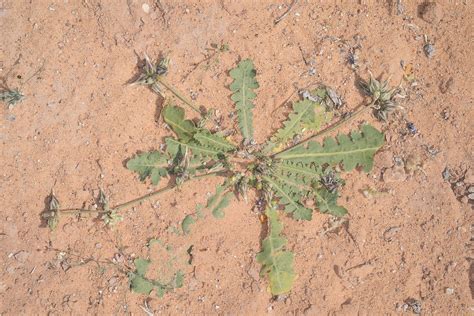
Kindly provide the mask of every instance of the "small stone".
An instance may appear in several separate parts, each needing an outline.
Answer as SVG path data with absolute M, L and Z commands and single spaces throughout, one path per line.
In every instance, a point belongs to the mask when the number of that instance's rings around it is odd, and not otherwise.
M 408 131 L 413 135 L 415 135 L 418 131 L 414 123 L 410 122 L 408 122 L 406 126 L 407 126 Z
M 6 117 L 7 120 L 11 122 L 12 122 L 16 120 L 16 116 L 12 114 L 7 114 Z
M 391 227 L 386 230 L 385 231 L 383 234 L 383 239 L 388 242 L 392 241 L 395 237 L 396 234 L 400 231 L 400 227 L 398 227 L 394 226 L 396 227 Z
M 442 175 L 442 176 L 445 181 L 449 181 L 451 177 L 451 173 L 448 167 L 447 167 L 443 170 Z
M 0 294 L 1 294 L 5 293 L 8 289 L 8 287 L 4 282 L 0 281 Z
M 435 50 L 435 46 L 430 43 L 428 43 L 424 45 L 423 49 L 425 54 L 428 58 L 432 58 L 434 56 Z
M 102 248 L 102 244 L 100 243 L 96 243 L 95 246 L 97 249 L 101 249 Z
M 15 254 L 14 253 L 14 258 L 18 261 L 22 263 L 26 262 L 27 258 L 29 257 L 29 253 L 25 251 L 20 251 Z
M 452 86 L 453 88 L 454 81 L 453 77 L 451 77 L 446 80 L 441 82 L 439 86 L 439 88 L 442 94 L 444 94 L 451 90 Z
M 387 183 L 401 182 L 402 181 L 406 180 L 406 176 L 407 177 L 405 173 L 404 168 L 398 167 L 392 167 L 394 168 L 387 169 L 383 174 L 383 181 Z
M 470 200 L 474 200 L 474 193 L 469 193 L 471 194 L 468 194 L 467 198 Z
M 410 307 L 412 311 L 415 314 L 420 314 L 422 310 L 422 307 L 421 302 L 413 298 L 409 298 L 405 300 L 405 304 L 407 304 L 409 309 Z
M 150 7 L 147 3 L 143 3 L 145 4 L 142 4 L 142 9 L 147 15 L 150 11 Z
M 474 186 L 470 186 L 468 189 L 468 193 L 474 193 Z
M 112 286 L 116 284 L 118 280 L 118 278 L 114 276 L 115 277 L 110 278 L 108 282 L 110 286 Z
M 455 290 L 453 288 L 449 288 L 449 287 L 445 289 L 445 293 L 449 295 L 450 295 L 454 294 Z
M 419 16 L 425 21 L 429 23 L 436 24 L 442 19 L 443 15 L 443 13 L 441 7 L 435 2 L 425 2 L 418 7 L 419 9 Z

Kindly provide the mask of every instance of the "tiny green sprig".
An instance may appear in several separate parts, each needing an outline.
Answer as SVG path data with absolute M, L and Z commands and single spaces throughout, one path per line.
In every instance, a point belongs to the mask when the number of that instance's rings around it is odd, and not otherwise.
M 391 88 L 389 84 L 388 80 L 380 81 L 376 79 L 370 73 L 370 77 L 368 82 L 361 82 L 360 85 L 362 89 L 366 94 L 372 98 L 372 106 L 374 110 L 374 115 L 378 120 L 383 121 L 387 121 L 388 117 L 399 107 L 396 100 L 398 97 L 402 97 L 400 93 L 400 87 Z
M 24 95 L 17 89 L 8 89 L 4 90 L 0 90 L 0 101 L 4 102 L 9 108 L 13 107 L 24 99 Z

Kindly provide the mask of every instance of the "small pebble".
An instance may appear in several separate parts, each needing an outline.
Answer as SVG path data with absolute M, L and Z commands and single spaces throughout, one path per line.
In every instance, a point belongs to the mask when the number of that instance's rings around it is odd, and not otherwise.
M 428 43 L 424 45 L 423 49 L 425 54 L 428 58 L 432 58 L 433 57 L 435 52 L 435 48 L 432 44 Z
M 146 3 L 145 2 L 142 6 L 142 9 L 147 15 L 150 11 L 150 6 Z
M 443 171 L 442 174 L 442 176 L 445 181 L 449 181 L 451 177 L 451 174 L 449 169 L 448 168 L 447 166 Z
M 446 288 L 445 291 L 446 294 L 450 295 L 454 294 L 455 290 L 452 288 Z
M 415 135 L 418 131 L 415 125 L 413 124 L 415 123 L 409 122 L 407 124 L 407 128 L 412 135 Z

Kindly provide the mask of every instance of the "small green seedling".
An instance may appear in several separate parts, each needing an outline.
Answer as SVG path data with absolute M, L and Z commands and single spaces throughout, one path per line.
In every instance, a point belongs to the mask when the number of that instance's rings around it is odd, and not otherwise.
M 212 176 L 223 177 L 223 182 L 217 186 L 214 194 L 209 197 L 206 205 L 199 208 L 199 212 L 185 217 L 176 233 L 189 234 L 192 226 L 201 218 L 204 209 L 218 219 L 225 216 L 225 209 L 232 201 L 233 196 L 238 195 L 247 201 L 247 192 L 251 189 L 256 190 L 259 208 L 263 213 L 267 236 L 262 243 L 262 250 L 257 256 L 257 260 L 262 266 L 261 275 L 269 278 L 269 291 L 274 295 L 284 294 L 290 291 L 297 276 L 293 266 L 294 254 L 285 248 L 287 241 L 283 236 L 281 217 L 285 215 L 300 221 L 311 221 L 314 210 L 340 217 L 348 213 L 346 208 L 338 203 L 341 170 L 347 172 L 357 169 L 368 172 L 372 169 L 374 156 L 384 143 L 384 135 L 371 125 L 365 124 L 348 134 L 340 134 L 334 137 L 329 134 L 370 109 L 374 109 L 380 113 L 378 117 L 384 120 L 394 107 L 395 90 L 388 89 L 388 83 L 381 83 L 372 77 L 364 86 L 371 99 L 370 103 L 360 106 L 337 122 L 330 124 L 333 117 L 332 111 L 341 104 L 340 98 L 329 88 L 322 86 L 312 91 L 307 97 L 293 103 L 292 111 L 282 126 L 264 144 L 256 144 L 254 137 L 253 112 L 258 85 L 254 63 L 250 59 L 243 60 L 229 73 L 233 81 L 230 86 L 232 94 L 231 99 L 235 105 L 241 138 L 229 138 L 224 133 L 206 128 L 209 111 L 197 107 L 164 79 L 168 69 L 167 59 L 154 65 L 147 56 L 144 72 L 135 83 L 150 86 L 158 93 L 164 95 L 164 89 L 168 90 L 181 102 L 199 115 L 199 123 L 187 118 L 183 108 L 168 100 L 162 112 L 163 119 L 176 136 L 166 137 L 164 146 L 156 145 L 161 149 L 137 154 L 129 159 L 126 165 L 128 169 L 136 173 L 141 181 L 149 180 L 153 185 L 159 185 L 164 178 L 170 179 L 168 186 L 131 201 L 112 207 L 108 207 L 108 200 L 102 199 L 102 206 L 95 210 L 75 209 L 60 209 L 58 200 L 52 195 L 49 210 L 45 213 L 51 228 L 56 227 L 60 214 L 91 212 L 99 213 L 107 223 L 114 222 L 113 217 L 120 211 L 174 189 L 191 181 Z M 144 259 L 136 259 L 136 270 L 131 276 L 132 289 L 137 292 L 148 294 L 155 288 L 159 294 L 171 287 L 169 282 L 174 282 L 172 287 L 178 287 L 182 282 L 181 275 L 175 273 L 175 278 L 164 283 L 149 279 L 145 276 L 149 262 Z M 315 140 L 326 136 L 321 143 Z
M 4 102 L 9 108 L 14 107 L 15 105 L 23 100 L 24 96 L 18 89 L 6 89 L 0 91 L 0 101 Z

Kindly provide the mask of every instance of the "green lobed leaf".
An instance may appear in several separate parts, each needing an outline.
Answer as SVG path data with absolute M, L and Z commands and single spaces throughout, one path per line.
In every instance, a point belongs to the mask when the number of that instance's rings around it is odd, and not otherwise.
M 268 218 L 269 231 L 267 236 L 262 243 L 262 250 L 256 257 L 257 262 L 262 263 L 261 274 L 263 276 L 268 275 L 270 292 L 274 295 L 284 294 L 290 291 L 296 276 L 294 272 L 293 263 L 294 255 L 289 251 L 283 250 L 287 242 L 286 239 L 281 236 L 283 225 L 279 220 L 278 211 L 273 207 L 268 207 L 266 211 L 266 215 Z
M 254 107 L 252 100 L 257 96 L 253 90 L 259 87 L 259 85 L 255 78 L 256 72 L 253 63 L 249 58 L 241 61 L 236 67 L 230 71 L 230 75 L 234 80 L 230 86 L 230 88 L 233 93 L 231 98 L 236 105 L 240 129 L 244 138 L 245 139 L 249 140 L 253 139 L 253 123 L 252 110 Z
M 130 278 L 130 287 L 132 291 L 137 293 L 149 295 L 152 290 L 153 290 L 154 286 L 152 282 L 141 276 L 136 274 L 132 274 Z
M 336 216 L 340 217 L 346 215 L 347 211 L 344 207 L 337 205 L 337 200 L 338 196 L 337 192 L 331 193 L 326 188 L 321 188 L 313 191 L 318 209 L 322 213 L 327 213 Z
M 197 130 L 194 124 L 191 120 L 185 120 L 185 112 L 183 108 L 177 106 L 171 105 L 167 105 L 163 110 L 163 116 L 164 120 L 176 134 L 181 141 L 187 142 L 192 139 L 194 134 Z
M 150 177 L 152 184 L 157 185 L 161 178 L 168 175 L 168 163 L 167 159 L 165 155 L 158 151 L 154 151 L 150 152 L 147 152 L 136 155 L 135 157 L 129 160 L 126 165 L 127 169 L 137 172 L 141 181 L 144 181 L 148 177 Z
M 148 267 L 151 262 L 152 261 L 148 260 L 142 258 L 138 258 L 134 260 L 134 263 L 136 268 L 136 272 L 138 275 L 145 276 L 146 273 L 148 269 Z
M 357 165 L 362 166 L 364 171 L 369 172 L 373 165 L 373 157 L 375 153 L 384 143 L 384 138 L 383 134 L 370 125 L 363 125 L 360 131 L 353 131 L 350 136 L 342 134 L 337 136 L 337 138 L 325 138 L 323 145 L 313 141 L 309 142 L 308 146 L 301 145 L 276 155 L 276 159 L 291 160 L 317 164 L 321 165 L 327 163 L 333 165 L 342 163 L 346 171 L 352 171 Z

